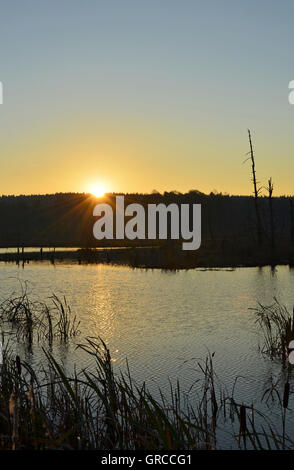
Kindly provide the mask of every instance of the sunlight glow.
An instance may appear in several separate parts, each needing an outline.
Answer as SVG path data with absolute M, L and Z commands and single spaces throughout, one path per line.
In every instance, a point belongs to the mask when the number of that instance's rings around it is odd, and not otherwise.
M 105 192 L 105 188 L 103 186 L 99 185 L 95 185 L 91 188 L 90 192 L 93 196 L 98 198 L 104 196 Z

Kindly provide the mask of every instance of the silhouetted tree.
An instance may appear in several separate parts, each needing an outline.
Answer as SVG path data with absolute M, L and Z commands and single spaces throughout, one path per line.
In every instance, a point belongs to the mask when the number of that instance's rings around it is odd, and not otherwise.
M 262 232 L 261 219 L 258 202 L 258 196 L 261 188 L 257 188 L 256 172 L 255 167 L 255 163 L 253 147 L 252 142 L 251 133 L 249 129 L 248 128 L 248 133 L 250 149 L 250 155 L 252 167 L 252 178 L 254 190 L 255 211 L 256 215 L 257 232 L 258 238 L 258 242 L 261 243 L 262 241 Z

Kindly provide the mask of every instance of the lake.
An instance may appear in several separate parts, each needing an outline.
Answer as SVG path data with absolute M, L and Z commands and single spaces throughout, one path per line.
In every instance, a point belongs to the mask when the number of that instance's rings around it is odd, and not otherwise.
M 261 398 L 269 383 L 271 376 L 278 377 L 283 375 L 282 367 L 261 354 L 258 349 L 259 339 L 252 309 L 259 302 L 270 305 L 275 297 L 292 310 L 294 302 L 294 271 L 285 266 L 278 266 L 274 272 L 268 267 L 260 268 L 237 268 L 233 270 L 184 270 L 175 272 L 169 271 L 135 269 L 106 265 L 88 265 L 31 263 L 23 269 L 11 264 L 1 263 L 0 268 L 1 300 L 20 288 L 20 281 L 27 281 L 30 297 L 50 302 L 49 298 L 53 293 L 60 297 L 65 296 L 69 305 L 80 321 L 81 334 L 69 348 L 59 348 L 58 355 L 63 364 L 71 370 L 76 364 L 77 368 L 91 367 L 91 360 L 74 346 L 88 336 L 101 337 L 107 344 L 112 354 L 115 370 L 124 369 L 126 357 L 134 377 L 140 384 L 144 379 L 152 390 L 156 390 L 159 385 L 166 394 L 169 387 L 168 378 L 174 381 L 179 378 L 182 389 L 187 393 L 199 377 L 197 362 L 205 358 L 209 351 L 214 353 L 215 370 L 221 383 L 231 391 L 237 376 L 242 376 L 238 379 L 235 389 L 236 400 L 248 404 L 254 403 L 257 408 L 269 414 L 275 423 L 275 407 L 267 408 Z M 43 360 L 39 346 L 35 346 L 28 358 L 34 365 Z M 15 345 L 20 355 L 27 354 L 20 345 Z

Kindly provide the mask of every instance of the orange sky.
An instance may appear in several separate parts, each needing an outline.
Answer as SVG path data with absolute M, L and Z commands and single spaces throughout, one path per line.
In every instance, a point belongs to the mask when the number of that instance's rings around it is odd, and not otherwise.
M 0 193 L 5 194 L 25 194 L 90 191 L 93 185 L 100 185 L 110 192 L 186 191 L 196 189 L 207 193 L 214 190 L 236 194 L 251 194 L 250 165 L 242 163 L 248 150 L 247 128 L 251 128 L 256 155 L 257 176 L 261 186 L 266 186 L 270 176 L 275 184 L 274 195 L 293 194 L 293 176 L 294 172 L 293 145 L 294 109 L 288 102 L 288 84 L 294 78 L 292 41 L 294 4 L 286 0 L 281 10 L 279 2 L 236 2 L 231 0 L 203 2 L 186 0 L 184 9 L 182 2 L 170 0 L 168 10 L 163 3 L 153 0 L 139 4 L 133 0 L 106 2 L 89 0 L 87 9 L 83 2 L 64 0 L 39 3 L 33 0 L 34 8 L 30 10 L 20 1 L 17 9 L 8 2 L 1 8 L 0 27 L 0 79 L 4 87 L 4 104 L 0 105 Z

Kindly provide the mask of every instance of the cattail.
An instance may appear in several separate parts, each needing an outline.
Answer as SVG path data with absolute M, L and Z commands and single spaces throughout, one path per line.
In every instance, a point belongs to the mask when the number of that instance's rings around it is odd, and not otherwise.
M 290 386 L 289 382 L 286 382 L 284 388 L 283 403 L 283 407 L 286 408 L 288 407 L 289 398 L 290 390 Z
M 21 363 L 20 358 L 17 354 L 16 359 L 16 366 L 18 374 L 21 375 Z
M 245 433 L 247 428 L 246 417 L 246 409 L 244 405 L 241 405 L 240 408 L 240 433 L 244 434 Z
M 15 412 L 16 402 L 16 398 L 15 393 L 12 393 L 9 400 L 9 414 L 12 416 L 14 416 Z
M 75 374 L 74 384 L 75 396 L 77 400 L 78 398 L 78 385 L 76 373 Z
M 18 406 L 16 394 L 13 392 L 10 397 L 9 402 L 9 412 L 12 419 L 12 450 L 16 450 L 17 449 L 18 435 Z

